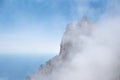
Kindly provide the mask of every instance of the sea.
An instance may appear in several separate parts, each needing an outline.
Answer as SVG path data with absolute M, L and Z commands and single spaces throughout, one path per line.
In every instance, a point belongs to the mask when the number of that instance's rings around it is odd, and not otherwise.
M 8 54 L 10 55 L 0 55 L 0 80 L 25 80 L 26 77 L 31 75 L 36 71 L 39 69 L 41 64 L 45 64 L 46 62 L 47 61 L 51 59 L 51 58 L 55 56 L 56 55 L 41 55 L 37 56 L 25 55 L 12 55 Z

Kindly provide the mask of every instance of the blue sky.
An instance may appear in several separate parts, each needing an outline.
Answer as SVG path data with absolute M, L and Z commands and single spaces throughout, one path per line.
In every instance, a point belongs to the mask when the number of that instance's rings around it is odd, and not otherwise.
M 78 21 L 80 21 L 81 17 L 85 15 L 86 16 L 87 16 L 89 20 L 94 21 L 100 20 L 98 19 L 105 14 L 111 14 L 115 13 L 119 11 L 117 7 L 120 7 L 120 6 L 118 6 L 120 2 L 119 0 L 0 0 L 0 53 L 15 54 L 28 54 L 32 53 L 41 54 L 57 54 L 59 51 L 59 47 L 62 35 L 65 30 L 66 25 L 71 22 Z

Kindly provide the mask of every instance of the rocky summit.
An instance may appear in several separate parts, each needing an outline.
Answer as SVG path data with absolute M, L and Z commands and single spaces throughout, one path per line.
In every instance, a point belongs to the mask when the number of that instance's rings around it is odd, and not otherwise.
M 55 71 L 56 72 L 68 63 L 69 63 L 69 61 L 73 59 L 71 58 L 75 56 L 78 51 L 79 53 L 83 45 L 84 41 L 82 41 L 82 38 L 86 37 L 84 36 L 88 36 L 92 33 L 90 32 L 92 28 L 92 27 L 90 23 L 88 22 L 86 17 L 83 17 L 81 21 L 76 23 L 71 23 L 67 25 L 66 31 L 65 31 L 61 41 L 60 50 L 60 51 L 59 55 L 57 55 L 53 58 L 45 63 L 46 64 L 41 65 L 41 66 L 38 70 L 38 71 L 29 76 L 26 77 L 26 80 L 53 80 L 51 76 L 54 76 L 52 75 Z M 73 54 L 74 52 L 75 54 Z

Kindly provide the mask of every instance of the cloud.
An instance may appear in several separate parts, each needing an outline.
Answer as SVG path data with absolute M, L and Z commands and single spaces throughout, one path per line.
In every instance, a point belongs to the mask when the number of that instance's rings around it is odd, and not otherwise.
M 85 28 L 86 29 L 86 27 L 84 25 L 82 29 L 81 26 L 77 26 L 76 25 L 76 24 L 72 26 L 73 31 L 72 29 L 64 38 L 66 39 L 64 39 L 66 43 L 71 43 L 72 47 L 68 46 L 66 47 L 69 53 L 67 53 L 68 57 L 62 64 L 64 65 L 60 65 L 59 68 L 57 68 L 55 67 L 50 74 L 51 75 L 45 75 L 43 76 L 36 73 L 35 78 L 33 74 L 33 78 L 30 80 L 39 80 L 40 78 L 44 78 L 41 80 L 50 80 L 48 79 L 55 80 L 119 80 L 120 78 L 120 62 L 119 64 L 120 58 L 120 35 L 119 37 L 120 31 L 120 23 L 119 25 L 120 18 L 120 14 L 118 14 L 120 9 L 119 4 L 120 3 L 119 0 L 106 0 L 105 5 L 105 7 L 101 7 L 101 8 L 105 8 L 103 12 L 103 13 L 100 14 L 99 18 L 96 22 L 91 25 L 87 25 L 89 26 L 87 28 L 91 27 L 90 34 L 88 35 L 84 34 L 84 33 L 88 33 L 87 30 L 84 30 L 82 34 L 82 32 L 81 30 Z M 83 3 L 83 6 L 81 6 L 82 4 L 78 7 L 78 9 L 82 9 L 80 12 L 80 13 L 84 15 L 84 14 L 89 15 L 89 11 L 91 11 L 91 9 L 89 5 L 89 1 L 94 1 L 92 0 L 84 0 L 88 2 Z M 53 63 L 52 68 L 55 63 L 55 65 L 59 65 L 57 61 L 53 61 Z M 45 68 L 45 74 L 47 70 L 49 70 L 49 68 L 48 65 L 46 70 Z M 95 2 L 100 0 L 94 0 Z M 93 15 L 94 17 L 94 13 L 92 12 Z M 52 64 L 52 61 L 49 63 Z M 85 11 L 83 10 L 86 9 Z M 95 12 L 96 14 L 96 9 Z M 65 53 L 60 53 L 63 54 Z M 85 3 L 85 7 L 84 5 Z
M 110 15 L 119 15 L 120 11 L 119 5 L 120 1 L 118 0 L 83 0 L 85 1 L 81 0 L 72 0 L 75 1 L 75 5 L 71 8 L 71 15 L 73 15 L 75 17 L 77 14 L 77 17 L 81 18 L 82 16 L 86 16 L 91 20 L 95 20 L 93 21 L 98 20 L 102 17 L 101 16 L 105 15 L 103 16 L 107 15 L 105 16 Z M 71 4 L 73 4 L 72 2 Z
M 62 47 L 64 47 L 63 49 L 63 53 L 59 54 L 60 58 L 51 60 L 49 65 L 49 61 L 47 65 L 47 67 L 41 68 L 41 74 L 39 71 L 35 74 L 33 74 L 32 78 L 29 80 L 41 80 L 39 79 L 46 80 L 50 80 L 48 79 L 55 80 L 119 80 L 120 76 L 120 70 L 119 72 L 120 64 L 119 62 L 120 58 L 120 36 L 119 38 L 120 31 L 120 27 L 119 20 L 120 22 L 120 17 L 106 17 L 91 25 L 90 24 L 86 27 L 87 26 L 71 26 L 72 28 L 73 29 L 64 35 L 63 40 Z M 66 59 L 61 58 L 62 55 L 60 54 L 64 54 Z M 49 75 L 49 72 L 51 68 L 52 66 L 52 71 Z M 89 30 L 89 32 L 91 33 L 87 34 Z M 68 46 L 67 44 L 69 43 L 70 45 Z M 59 64 L 59 62 L 60 60 L 61 64 Z M 57 68 L 56 66 L 57 64 Z M 45 70 L 45 74 L 44 72 Z M 88 29 L 89 28 L 91 29 Z M 55 60 L 57 61 L 54 61 Z

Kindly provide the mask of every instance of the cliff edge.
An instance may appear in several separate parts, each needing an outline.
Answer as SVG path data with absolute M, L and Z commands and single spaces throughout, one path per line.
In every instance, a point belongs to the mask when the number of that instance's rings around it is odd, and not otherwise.
M 90 36 L 91 32 L 91 28 L 92 28 L 90 23 L 88 22 L 86 17 L 83 17 L 81 21 L 77 23 L 71 23 L 67 25 L 66 31 L 65 31 L 63 36 L 62 39 L 60 47 L 60 51 L 59 55 L 57 55 L 52 59 L 48 61 L 43 65 L 42 64 L 38 71 L 27 77 L 26 78 L 25 80 L 46 80 L 50 79 L 48 80 L 53 80 L 52 78 L 54 77 L 51 77 L 53 73 L 58 71 L 61 67 L 67 65 L 74 55 L 75 55 L 82 50 L 82 46 L 85 46 L 83 45 L 84 41 L 81 39 L 84 38 L 86 36 Z

